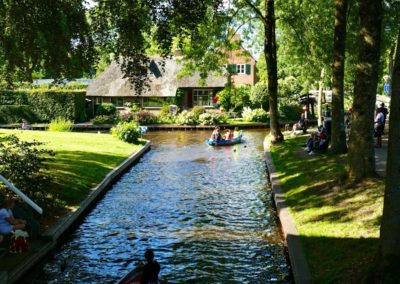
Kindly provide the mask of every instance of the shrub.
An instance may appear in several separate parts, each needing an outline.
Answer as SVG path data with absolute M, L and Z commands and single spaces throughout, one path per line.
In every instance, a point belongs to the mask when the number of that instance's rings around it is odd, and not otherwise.
M 118 112 L 117 117 L 117 119 L 118 121 L 127 122 L 134 120 L 134 113 L 132 111 L 128 110 L 126 110 Z
M 162 123 L 174 123 L 176 118 L 177 117 L 173 114 L 169 112 L 169 105 L 163 105 L 160 112 L 158 116 L 158 121 Z
M 200 115 L 199 120 L 200 124 L 205 125 L 211 125 L 222 124 L 227 122 L 228 118 L 225 114 L 216 113 L 211 111 L 205 113 Z
M 46 189 L 46 185 L 51 177 L 45 174 L 46 167 L 46 163 L 55 152 L 48 150 L 42 148 L 43 143 L 35 141 L 31 142 L 21 141 L 14 135 L 10 136 L 6 136 L 4 142 L 0 142 L 0 170 L 1 174 L 18 188 L 24 192 L 35 201 L 39 200 L 43 201 L 47 194 Z
M 243 108 L 250 105 L 250 87 L 246 86 L 241 86 L 237 87 L 227 87 L 223 90 L 221 91 L 217 94 L 218 100 L 218 104 L 223 107 L 226 111 L 228 111 L 232 110 L 236 112 L 240 112 L 244 109 Z
M 91 123 L 95 125 L 105 124 L 109 124 L 113 123 L 113 118 L 110 116 L 104 115 L 100 115 L 98 116 L 97 116 L 91 120 Z
M 196 125 L 198 122 L 197 118 L 196 120 L 196 116 L 194 113 L 183 110 L 178 116 L 176 120 L 176 123 L 183 125 Z
M 36 122 L 38 119 L 36 113 L 32 110 L 30 106 L 26 105 L 0 105 L 0 123 L 6 123 L 4 124 L 13 123 L 19 123 L 23 120 L 21 119 L 26 119 L 29 123 Z
M 301 106 L 297 104 L 289 104 L 285 105 L 281 105 L 279 109 L 279 111 L 280 115 L 288 121 L 297 121 L 301 115 L 301 114 L 303 111 Z
M 96 114 L 99 115 L 105 115 L 110 116 L 115 115 L 116 111 L 116 107 L 113 104 L 109 103 L 102 103 L 97 107 Z
M 58 117 L 52 120 L 51 121 L 48 128 L 48 131 L 61 132 L 69 132 L 71 131 L 73 126 L 73 122 L 69 120 L 63 119 L 62 117 Z
M 119 123 L 111 129 L 112 134 L 119 139 L 128 143 L 137 143 L 140 136 L 140 128 L 137 122 L 133 121 L 129 122 L 121 122 Z
M 196 119 L 197 120 L 198 120 L 200 115 L 206 113 L 206 109 L 202 106 L 195 106 L 191 111 L 194 116 Z
M 252 87 L 250 94 L 250 100 L 254 106 L 260 107 L 261 108 L 265 110 L 267 110 L 269 105 L 268 86 L 264 83 L 258 83 Z
M 243 116 L 244 121 L 249 122 L 267 122 L 269 118 L 268 115 L 268 114 L 265 110 L 258 108 L 260 109 L 256 109 L 252 110 L 250 108 L 246 107 L 245 107 L 242 113 L 242 118 Z
M 157 116 L 154 114 L 150 112 L 146 111 L 139 111 L 134 114 L 135 121 L 140 124 L 143 125 L 153 124 L 158 122 Z

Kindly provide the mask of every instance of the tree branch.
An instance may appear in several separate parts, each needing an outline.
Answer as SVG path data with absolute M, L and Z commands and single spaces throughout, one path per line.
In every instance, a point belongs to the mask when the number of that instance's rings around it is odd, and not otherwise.
M 256 7 L 251 1 L 252 0 L 245 0 L 245 1 L 248 5 L 249 6 L 251 7 L 256 14 L 263 22 L 265 24 L 267 23 L 266 20 L 265 16 L 262 13 L 259 8 Z

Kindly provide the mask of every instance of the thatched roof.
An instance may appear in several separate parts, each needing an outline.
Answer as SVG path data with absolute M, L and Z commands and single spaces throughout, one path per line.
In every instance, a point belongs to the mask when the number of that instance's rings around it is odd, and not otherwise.
M 224 87 L 227 79 L 223 76 L 216 76 L 210 73 L 204 86 L 199 85 L 200 74 L 197 72 L 190 76 L 186 76 L 182 78 L 177 78 L 177 75 L 182 65 L 178 64 L 175 58 L 169 59 L 165 59 L 165 64 L 162 68 L 160 57 L 151 59 L 150 68 L 152 75 L 149 76 L 149 88 L 142 91 L 141 96 L 156 96 L 160 97 L 171 96 L 175 96 L 176 90 L 180 87 L 184 88 L 185 87 L 192 88 L 199 87 Z M 130 83 L 128 79 L 123 79 L 123 75 L 118 64 L 114 62 L 97 78 L 87 87 L 87 96 L 112 96 L 125 97 L 138 95 Z

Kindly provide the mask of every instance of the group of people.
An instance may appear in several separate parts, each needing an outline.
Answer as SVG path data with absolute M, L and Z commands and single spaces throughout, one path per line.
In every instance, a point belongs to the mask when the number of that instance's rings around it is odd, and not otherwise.
M 240 136 L 240 131 L 238 127 L 235 127 L 233 133 L 230 129 L 226 129 L 224 137 L 221 133 L 221 131 L 219 126 L 216 126 L 214 129 L 210 138 L 210 140 L 216 141 L 223 140 L 230 140 L 236 138 Z
M 384 134 L 384 130 L 387 116 L 389 112 L 387 108 L 385 107 L 384 103 L 381 103 L 379 107 L 376 110 L 376 114 L 374 124 L 374 137 L 376 137 L 376 145 L 374 145 L 378 148 L 382 148 L 382 135 Z
M 311 131 L 310 136 L 307 140 L 305 150 L 308 154 L 309 155 L 314 155 L 316 150 L 325 151 L 327 150 L 329 141 L 328 140 L 328 135 L 326 130 L 323 126 L 319 126 L 321 127 L 318 127 L 318 132 L 312 132 Z
M 26 220 L 14 218 L 12 210 L 13 209 L 15 205 L 15 201 L 12 199 L 6 199 L 3 203 L 2 207 L 0 210 L 0 242 L 2 242 L 4 238 L 4 236 L 8 236 L 9 235 L 14 231 L 20 229 L 20 230 L 24 230 L 25 229 L 27 224 Z

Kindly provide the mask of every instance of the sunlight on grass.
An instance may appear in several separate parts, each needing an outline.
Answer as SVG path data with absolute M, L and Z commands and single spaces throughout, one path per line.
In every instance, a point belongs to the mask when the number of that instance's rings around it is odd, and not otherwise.
M 365 271 L 361 271 L 359 267 L 360 262 L 371 264 L 378 244 L 380 220 L 382 215 L 384 183 L 382 179 L 370 179 L 358 184 L 349 184 L 346 178 L 345 163 L 346 156 L 327 153 L 310 156 L 306 155 L 302 146 L 306 140 L 306 136 L 298 136 L 296 137 L 286 137 L 284 143 L 271 147 L 271 152 L 286 199 L 291 214 L 298 228 L 313 278 L 314 282 L 340 282 L 344 280 L 354 279 Z M 368 265 L 363 265 L 364 269 L 368 269 Z
M 101 181 L 107 173 L 118 165 L 125 159 L 140 149 L 141 145 L 135 145 L 126 143 L 118 140 L 109 134 L 65 132 L 28 131 L 13 130 L 1 130 L 0 137 L 7 135 L 13 134 L 17 136 L 22 140 L 30 141 L 35 140 L 46 143 L 43 147 L 55 151 L 56 155 L 53 159 L 47 162 L 49 167 L 48 172 L 53 178 L 53 183 L 48 190 L 62 200 L 66 201 L 68 206 L 75 206 L 88 194 L 89 190 Z

